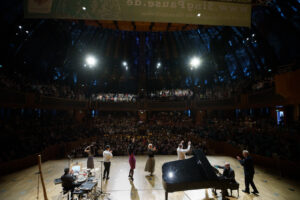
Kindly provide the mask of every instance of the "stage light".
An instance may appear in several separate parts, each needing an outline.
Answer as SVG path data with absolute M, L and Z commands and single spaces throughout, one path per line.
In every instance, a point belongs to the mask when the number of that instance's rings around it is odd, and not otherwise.
M 87 56 L 86 59 L 86 65 L 90 67 L 91 68 L 93 68 L 97 63 L 97 61 L 95 57 L 90 55 L 91 56 Z
M 125 61 L 122 63 L 124 67 L 127 66 L 127 62 Z
M 157 68 L 158 70 L 161 66 L 161 63 L 159 61 L 157 64 Z
M 20 28 L 18 29 L 22 29 L 22 26 L 21 25 L 17 26 Z
M 169 178 L 173 178 L 174 175 L 173 172 L 169 172 L 168 175 Z
M 87 8 L 83 6 L 82 9 L 83 10 L 85 11 L 86 9 Z
M 200 66 L 201 62 L 200 58 L 196 57 L 193 57 L 190 62 L 190 65 L 191 69 L 196 69 Z
M 28 35 L 29 31 L 28 30 L 25 31 Z
M 197 17 L 201 17 L 201 13 L 199 13 L 198 12 Z

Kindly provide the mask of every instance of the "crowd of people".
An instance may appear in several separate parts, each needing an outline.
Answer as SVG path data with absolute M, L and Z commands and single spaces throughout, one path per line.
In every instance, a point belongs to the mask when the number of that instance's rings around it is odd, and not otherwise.
M 128 114 L 129 113 L 124 114 L 98 116 L 93 120 L 92 124 L 94 124 L 100 135 L 104 135 L 97 139 L 96 144 L 94 147 L 94 151 L 95 155 L 100 156 L 106 145 L 110 145 L 115 155 L 128 155 L 127 147 L 130 142 L 132 137 L 134 137 L 136 141 L 136 154 L 145 154 L 147 151 L 147 147 L 148 143 L 152 143 L 157 149 L 157 154 L 169 155 L 176 153 L 176 149 L 178 142 L 185 138 L 192 138 L 195 143 L 194 148 L 204 147 L 203 148 L 206 152 L 205 143 L 198 135 L 188 131 L 185 123 L 190 123 L 190 121 L 181 120 L 177 112 L 169 121 L 164 121 L 166 113 L 161 114 L 159 113 L 153 117 L 149 122 L 143 122 L 138 120 L 137 116 L 128 115 Z M 80 157 L 84 155 L 83 150 L 89 144 L 81 144 L 83 145 L 73 150 L 72 155 L 75 157 Z M 177 120 L 173 119 L 177 118 Z
M 32 92 L 44 96 L 64 98 L 78 100 L 87 100 L 103 102 L 128 102 L 135 103 L 139 99 L 144 99 L 146 98 L 152 101 L 180 101 L 196 99 L 197 100 L 218 100 L 227 99 L 246 92 L 255 92 L 274 87 L 274 81 L 272 77 L 257 78 L 253 80 L 246 80 L 232 81 L 210 84 L 201 84 L 190 89 L 167 89 L 148 92 L 147 95 L 131 94 L 122 92 L 118 93 L 109 93 L 99 92 L 96 86 L 87 84 L 72 84 L 61 81 L 44 81 L 44 82 L 32 79 L 29 77 L 17 72 L 11 73 L 4 73 L 0 71 L 0 88 L 9 89 L 24 92 Z
M 43 111 L 28 109 L 17 109 L 11 110 L 1 108 L 0 130 L 1 134 L 0 145 L 0 162 L 18 159 L 41 152 L 48 147 L 55 144 L 64 144 L 68 142 L 80 140 L 82 138 L 91 137 L 97 133 L 91 128 L 86 130 L 86 126 L 81 124 L 76 123 L 75 119 L 69 116 L 66 112 L 58 113 L 51 111 Z
M 37 94 L 50 97 L 64 98 L 76 100 L 87 100 L 88 98 L 87 92 L 83 87 L 78 85 L 76 86 L 69 86 L 68 84 L 58 83 L 60 82 L 44 83 L 39 82 L 41 81 L 36 80 L 32 80 L 29 78 L 25 76 L 20 73 L 15 72 L 13 75 L 9 75 L 2 73 L 0 73 L 0 88 L 5 89 L 9 89 L 21 92 L 28 92 Z
M 173 89 L 171 90 L 161 90 L 153 92 L 150 92 L 148 95 L 148 97 L 152 100 L 167 101 L 172 100 L 170 101 L 183 100 L 191 99 L 193 96 L 193 91 L 189 89 Z
M 241 149 L 248 149 L 250 152 L 264 156 L 293 160 L 297 160 L 300 150 L 297 141 L 283 135 L 284 129 L 280 128 L 270 120 L 258 119 L 255 121 L 249 118 L 236 120 L 222 119 L 215 119 L 207 120 L 201 125 L 196 125 L 194 119 L 183 112 L 158 112 L 148 113 L 148 119 L 142 122 L 137 115 L 129 112 L 107 113 L 100 113 L 98 116 L 85 118 L 83 122 L 79 123 L 71 116 L 66 112 L 58 114 L 48 113 L 48 111 L 43 111 L 39 114 L 31 114 L 31 117 L 26 116 L 20 111 L 10 111 L 10 117 L 6 119 L 2 115 L 0 128 L 1 134 L 1 162 L 17 159 L 40 152 L 52 144 L 62 144 L 72 141 L 77 141 L 85 138 L 96 137 L 93 149 L 94 154 L 100 156 L 105 146 L 109 144 L 115 155 L 127 155 L 127 147 L 132 137 L 136 138 L 136 154 L 145 154 L 147 150 L 147 144 L 152 143 L 157 149 L 157 154 L 167 155 L 176 153 L 176 148 L 181 140 L 189 140 L 193 141 L 192 148 L 203 148 L 207 153 L 207 140 L 223 141 Z M 81 144 L 70 153 L 75 157 L 79 157 L 86 156 L 84 150 L 89 144 Z M 31 112 L 36 113 L 33 109 Z
M 113 103 L 120 102 L 128 102 L 135 103 L 137 99 L 137 95 L 133 94 L 117 93 L 100 93 L 96 94 L 92 94 L 91 99 L 92 101 L 109 102 L 115 102 Z
M 260 155 L 269 157 L 287 159 L 292 160 L 296 160 L 300 149 L 298 145 L 298 141 L 291 138 L 285 135 L 285 130 L 282 128 L 277 126 L 275 122 L 266 119 L 254 120 L 247 118 L 248 119 L 232 120 L 227 119 L 225 120 L 216 120 L 218 119 L 211 120 L 204 126 L 197 128 L 197 132 L 202 138 L 206 138 L 211 139 L 217 141 L 223 141 L 227 142 L 240 149 L 247 149 L 253 153 Z

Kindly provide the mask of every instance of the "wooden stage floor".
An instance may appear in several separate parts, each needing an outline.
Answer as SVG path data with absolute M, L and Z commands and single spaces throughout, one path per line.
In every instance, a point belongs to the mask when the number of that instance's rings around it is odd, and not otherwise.
M 103 187 L 105 191 L 110 193 L 109 198 L 102 198 L 113 200 L 164 200 L 164 190 L 162 184 L 162 178 L 161 167 L 164 162 L 176 160 L 177 156 L 155 156 L 156 161 L 155 176 L 151 177 L 147 177 L 144 168 L 147 156 L 136 156 L 137 163 L 133 183 L 132 185 L 128 179 L 128 172 L 129 170 L 128 157 L 113 157 L 111 168 L 110 177 L 109 181 L 104 181 Z M 244 187 L 243 169 L 235 159 L 229 157 L 217 156 L 207 156 L 212 165 L 222 165 L 225 161 L 229 161 L 236 174 L 236 179 L 240 184 L 240 195 L 238 199 L 243 200 L 300 200 L 300 183 L 298 182 L 280 178 L 280 176 L 267 170 L 256 167 L 256 173 L 254 181 L 257 187 L 260 192 L 260 196 L 246 195 L 241 191 Z M 34 173 L 39 169 L 35 166 L 16 173 L 11 174 L 0 179 L 0 200 L 34 200 L 37 196 L 37 175 Z M 63 169 L 67 166 L 68 160 L 56 160 L 46 162 L 42 164 L 45 182 L 49 200 L 58 200 L 62 189 L 60 184 L 55 186 L 53 180 L 60 177 L 63 173 Z M 169 200 L 217 200 L 221 199 L 220 193 L 216 196 L 213 195 L 211 189 L 203 189 L 181 192 L 169 193 Z M 86 159 L 76 159 L 75 161 L 82 162 L 84 167 L 86 166 Z M 40 184 L 40 190 L 39 199 L 43 199 L 42 188 Z M 95 162 L 95 167 L 99 167 L 99 162 Z M 100 158 L 95 158 L 95 161 L 103 160 Z M 237 196 L 236 190 L 232 196 Z M 236 198 L 232 197 L 231 200 Z

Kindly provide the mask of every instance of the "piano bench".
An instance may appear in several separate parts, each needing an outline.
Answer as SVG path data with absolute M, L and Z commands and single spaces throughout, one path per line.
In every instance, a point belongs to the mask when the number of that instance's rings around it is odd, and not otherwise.
M 239 183 L 233 183 L 235 184 L 230 184 L 230 187 L 226 189 L 229 189 L 230 190 L 230 194 L 232 197 L 232 192 L 233 190 L 237 190 L 238 197 L 237 195 L 238 198 L 239 196 Z M 213 188 L 213 193 L 216 194 L 218 194 L 215 192 L 218 192 L 216 191 L 220 189 Z

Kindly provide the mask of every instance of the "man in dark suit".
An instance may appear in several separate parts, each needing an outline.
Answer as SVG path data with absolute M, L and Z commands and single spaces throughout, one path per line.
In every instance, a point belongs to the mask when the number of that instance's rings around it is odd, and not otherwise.
M 249 194 L 250 192 L 249 188 L 249 184 L 251 185 L 254 191 L 252 193 L 256 194 L 257 195 L 259 193 L 253 181 L 255 171 L 254 170 L 254 166 L 252 158 L 247 150 L 245 150 L 244 149 L 243 154 L 244 159 L 241 159 L 238 155 L 237 158 L 242 166 L 243 166 L 244 170 L 245 180 L 245 190 L 241 190 L 244 192 Z
M 233 169 L 230 167 L 230 163 L 226 162 L 224 166 L 220 166 L 218 165 L 215 167 L 223 169 L 223 173 L 221 177 L 219 178 L 221 179 L 225 179 L 229 181 L 229 183 L 236 183 L 235 177 L 235 173 Z M 226 190 L 222 190 L 222 194 L 225 196 L 228 196 L 228 191 Z
M 80 185 L 80 184 L 75 183 L 76 177 L 72 175 L 72 171 L 70 172 L 69 168 L 65 168 L 64 171 L 64 175 L 61 176 L 62 184 L 63 189 L 66 191 L 71 191 L 72 195 L 73 193 L 74 188 Z

